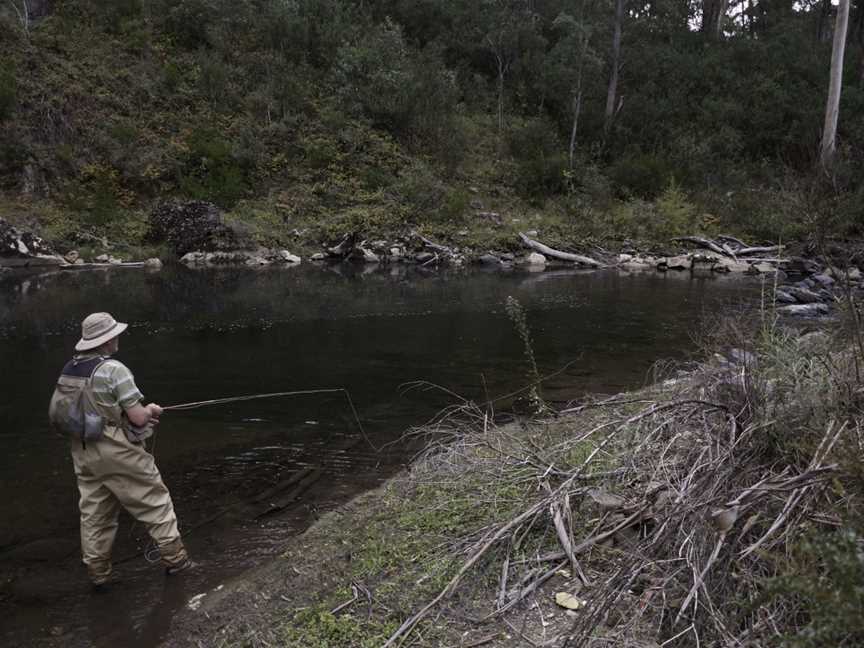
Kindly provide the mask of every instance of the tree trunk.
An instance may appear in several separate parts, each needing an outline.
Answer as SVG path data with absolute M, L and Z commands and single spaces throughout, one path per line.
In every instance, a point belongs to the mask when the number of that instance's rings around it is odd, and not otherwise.
M 573 99 L 573 118 L 569 149 L 569 166 L 571 170 L 573 169 L 575 152 L 577 140 L 577 136 L 578 122 L 581 110 L 582 98 L 581 77 L 576 87 L 578 88 Z
M 821 146 L 820 161 L 823 170 L 829 171 L 834 161 L 836 146 L 836 133 L 839 114 L 839 105 L 842 87 L 843 62 L 845 50 L 845 44 L 848 27 L 850 0 L 839 0 L 834 35 L 831 64 L 829 91 L 826 108 L 823 134 Z
M 728 8 L 728 0 L 704 0 L 703 5 L 703 16 L 700 31 L 712 39 L 719 40 L 722 35 L 723 21 Z
M 609 134 L 615 114 L 615 109 L 621 52 L 622 29 L 624 13 L 624 0 L 616 0 L 615 18 L 614 25 L 611 70 L 610 78 L 607 93 L 607 97 L 604 120 L 604 136 Z

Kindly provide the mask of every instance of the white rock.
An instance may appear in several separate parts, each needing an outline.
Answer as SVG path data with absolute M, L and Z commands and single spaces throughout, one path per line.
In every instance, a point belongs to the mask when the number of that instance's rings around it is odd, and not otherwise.
M 292 254 L 286 250 L 281 250 L 279 253 L 279 257 L 283 262 L 291 264 L 297 264 L 301 263 L 301 257 Z
M 323 253 L 319 252 L 314 254 L 310 257 L 310 260 L 315 261 L 321 261 L 325 259 L 326 259 L 326 255 Z
M 149 269 L 158 270 L 162 268 L 163 264 L 161 260 L 157 258 L 149 258 L 144 262 L 145 268 Z
M 189 265 L 199 265 L 207 262 L 208 260 L 207 255 L 201 252 L 193 251 L 195 252 L 189 252 L 183 256 L 180 260 L 182 264 Z
M 815 303 L 813 304 L 800 304 L 783 306 L 777 308 L 777 311 L 784 314 L 795 316 L 812 316 L 825 315 L 829 313 L 829 308 L 826 304 L 820 303 Z
M 634 255 L 626 254 L 619 254 L 618 257 L 618 262 L 621 263 L 628 263 L 632 261 L 634 257 L 632 256 Z
M 531 266 L 545 266 L 547 262 L 546 257 L 542 254 L 535 252 L 533 252 L 528 255 L 526 259 L 526 263 Z
M 686 270 L 691 268 L 691 258 L 687 255 L 681 255 L 673 257 L 662 258 L 658 264 L 658 269 L 677 270 Z

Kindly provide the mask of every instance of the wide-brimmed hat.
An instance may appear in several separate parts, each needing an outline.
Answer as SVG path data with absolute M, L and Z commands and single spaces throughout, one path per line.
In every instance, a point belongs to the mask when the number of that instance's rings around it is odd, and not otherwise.
M 129 324 L 116 321 L 109 313 L 100 312 L 88 315 L 83 321 L 81 326 L 82 330 L 82 336 L 75 347 L 75 351 L 85 351 L 97 348 L 125 331 Z

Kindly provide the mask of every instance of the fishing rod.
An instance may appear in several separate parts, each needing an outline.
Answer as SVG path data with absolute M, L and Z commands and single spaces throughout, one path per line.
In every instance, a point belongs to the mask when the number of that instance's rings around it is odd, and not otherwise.
M 320 394 L 344 393 L 358 428 L 366 441 L 375 452 L 380 452 L 378 448 L 372 443 L 365 431 L 349 391 L 344 388 L 333 388 L 331 389 L 299 390 L 267 393 L 228 397 L 191 402 L 176 404 L 162 407 L 162 411 L 187 411 L 209 406 L 237 402 L 283 397 Z

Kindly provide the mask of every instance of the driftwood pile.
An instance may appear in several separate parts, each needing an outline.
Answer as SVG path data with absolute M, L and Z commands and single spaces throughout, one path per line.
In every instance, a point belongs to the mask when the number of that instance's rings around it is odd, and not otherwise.
M 440 593 L 405 620 L 384 646 L 396 646 L 426 618 L 439 613 L 453 595 L 471 581 L 471 572 L 499 573 L 497 595 L 489 597 L 486 619 L 502 618 L 515 607 L 551 598 L 549 584 L 577 591 L 579 597 L 557 596 L 575 602 L 574 623 L 552 640 L 523 638 L 534 646 L 756 645 L 795 625 L 796 603 L 781 597 L 759 601 L 763 578 L 773 575 L 787 544 L 800 536 L 802 529 L 837 526 L 828 505 L 834 496 L 826 484 L 837 475 L 832 453 L 841 437 L 850 434 L 849 423 L 826 419 L 815 450 L 806 460 L 793 459 L 766 443 L 766 435 L 777 422 L 759 398 L 749 363 L 755 360 L 745 353 L 745 363 L 726 362 L 722 368 L 704 369 L 697 379 L 677 379 L 672 400 L 650 391 L 634 401 L 617 397 L 570 408 L 574 427 L 559 435 L 556 443 L 541 445 L 525 430 L 524 436 L 493 429 L 488 413 L 465 405 L 457 422 L 438 421 L 435 432 L 450 434 L 431 458 L 433 480 L 448 470 L 475 475 L 488 473 L 490 492 L 502 483 L 535 485 L 516 514 L 453 542 L 447 551 L 459 554 L 461 566 Z M 571 581 L 561 585 L 562 574 Z

